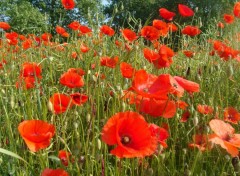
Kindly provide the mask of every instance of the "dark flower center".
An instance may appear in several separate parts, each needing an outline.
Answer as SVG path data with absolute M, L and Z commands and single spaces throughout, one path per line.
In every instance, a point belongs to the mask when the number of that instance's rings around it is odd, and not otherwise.
M 130 143 L 131 142 L 131 138 L 127 136 L 123 136 L 122 138 L 121 136 L 121 143 L 125 145 Z
M 173 83 L 173 87 L 177 89 L 178 88 L 177 84 Z

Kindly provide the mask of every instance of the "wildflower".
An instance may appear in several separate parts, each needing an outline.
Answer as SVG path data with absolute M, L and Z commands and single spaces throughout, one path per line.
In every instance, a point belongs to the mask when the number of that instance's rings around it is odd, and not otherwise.
M 158 52 L 156 52 L 150 49 L 146 48 L 144 48 L 143 51 L 144 57 L 150 62 L 152 62 L 156 60 L 160 59 L 160 54 L 159 56 Z
M 214 119 L 209 122 L 209 123 L 211 130 L 215 133 L 210 135 L 209 136 L 209 141 L 210 141 L 221 146 L 222 148 L 226 149 L 229 154 L 233 157 L 234 157 L 238 156 L 239 152 L 238 149 L 240 146 L 240 134 L 235 134 L 235 129 L 229 124 L 224 122 L 224 121 L 218 119 Z
M 229 108 L 225 108 L 224 111 L 224 120 L 228 122 L 230 122 L 234 124 L 237 124 L 240 119 L 240 114 L 236 109 L 232 107 L 227 107 Z
M 181 119 L 180 120 L 180 122 L 187 122 L 187 121 L 190 117 L 191 115 L 189 111 L 187 110 L 185 112 L 184 110 L 184 114 L 183 112 Z
M 164 8 L 160 8 L 159 11 L 159 15 L 164 19 L 170 21 L 172 21 L 174 17 L 176 14 L 174 12 L 168 11 L 168 10 Z
M 88 96 L 80 93 L 73 93 L 71 94 L 70 95 L 71 99 L 72 97 L 72 103 L 75 105 L 80 106 L 88 101 Z
M 149 124 L 145 121 L 144 117 L 139 114 L 135 112 L 128 111 L 126 112 L 121 112 L 114 115 L 109 119 L 105 125 L 102 130 L 102 140 L 109 145 L 116 145 L 115 149 L 111 150 L 111 154 L 115 155 L 120 158 L 124 158 L 143 157 L 152 155 L 155 151 L 157 147 L 157 140 L 155 136 L 152 136 L 152 133 L 149 127 Z
M 195 135 L 193 135 L 193 143 L 188 144 L 188 147 L 194 149 L 192 148 L 196 148 L 200 150 L 201 151 L 209 150 L 212 149 L 212 145 L 210 145 L 210 143 L 208 141 L 208 137 L 207 135 L 197 134 Z
M 166 36 L 168 33 L 169 28 L 166 22 L 165 22 L 161 20 L 155 20 L 157 19 L 153 20 L 153 28 L 154 26 L 157 30 L 158 29 L 159 36 Z
M 22 70 L 20 72 L 21 77 L 35 77 L 39 78 L 43 77 L 41 75 L 42 71 L 41 66 L 34 62 L 31 63 L 27 62 L 22 65 Z
M 120 70 L 123 77 L 128 78 L 132 78 L 135 70 L 134 69 L 131 65 L 125 62 L 122 62 L 120 65 Z
M 167 130 L 158 126 L 154 124 L 150 124 L 150 129 L 152 133 L 152 136 L 155 136 L 160 144 L 161 145 L 165 148 L 167 148 L 167 144 L 166 141 L 169 136 L 169 134 Z
M 181 4 L 179 4 L 178 7 L 179 12 L 181 16 L 186 17 L 190 17 L 194 15 L 194 13 L 192 9 L 185 5 Z
M 69 96 L 68 96 L 64 94 L 56 93 L 51 96 L 53 97 L 50 97 L 48 104 L 50 111 L 51 111 L 55 114 L 59 114 L 63 113 L 69 108 L 71 108 L 73 104 L 72 103 L 72 98 Z
M 240 2 L 236 2 L 233 9 L 233 13 L 236 18 L 240 18 Z
M 75 6 L 74 0 L 61 0 L 63 7 L 67 10 L 72 10 Z
M 52 37 L 53 36 L 49 33 L 44 33 L 41 35 L 41 39 L 44 41 L 50 41 Z
M 190 93 L 198 92 L 200 91 L 199 84 L 194 82 L 190 81 L 178 76 L 174 76 L 174 78 L 178 83 L 180 86 L 184 88 L 184 90 L 185 90 Z
M 192 51 L 186 50 L 185 50 L 183 52 L 186 57 L 191 58 L 196 54 Z
M 63 35 L 65 32 L 66 34 L 66 31 L 63 27 L 59 26 L 55 26 L 57 27 L 55 29 L 58 34 Z
M 197 107 L 198 112 L 202 114 L 212 114 L 214 110 L 211 106 L 205 105 L 200 105 L 200 103 Z
M 188 35 L 192 37 L 200 34 L 201 32 L 201 31 L 198 27 L 194 26 L 191 26 L 189 25 L 183 28 L 185 29 L 182 30 L 182 34 Z
M 69 157 L 71 156 L 71 153 L 68 152 L 64 150 L 60 150 L 58 153 L 58 157 L 61 161 L 61 162 L 64 166 L 68 166 Z
M 41 120 L 26 120 L 22 122 L 21 122 L 18 127 L 18 132 L 19 130 L 20 134 L 24 140 L 28 147 L 32 152 L 37 152 L 38 150 L 47 148 L 50 144 L 50 141 L 53 136 L 54 136 L 55 132 L 55 128 L 53 125 L 49 124 L 48 123 Z
M 223 18 L 226 23 L 228 24 L 232 24 L 234 21 L 234 16 L 229 14 L 224 14 Z
M 123 34 L 124 39 L 130 42 L 132 42 L 138 38 L 138 37 L 135 32 L 129 29 L 123 29 L 122 31 L 121 29 L 122 36 Z
M 157 30 L 158 29 L 152 26 L 144 26 L 141 30 L 141 36 L 148 40 L 153 41 L 153 40 L 157 40 L 160 36 L 159 31 Z
M 115 68 L 117 64 L 118 60 L 118 57 L 116 56 L 113 58 L 112 58 L 105 56 L 106 57 L 101 57 L 100 61 L 101 65 L 102 66 L 106 66 L 110 68 Z
M 2 28 L 4 30 L 9 30 L 11 27 L 8 23 L 4 22 L 0 22 L 0 28 Z
M 60 168 L 58 169 L 51 169 L 48 168 L 44 169 L 44 170 L 41 174 L 41 176 L 69 176 L 69 174 L 64 170 Z
M 75 21 L 71 22 L 68 26 L 69 28 L 75 31 L 78 30 L 81 25 L 78 21 Z
M 66 86 L 70 88 L 78 88 L 84 86 L 84 82 L 82 76 L 81 76 L 78 74 L 74 72 L 70 71 L 63 73 L 60 78 L 60 82 L 61 84 Z
M 114 29 L 106 25 L 103 25 L 103 27 L 102 25 L 100 29 L 101 33 L 102 33 L 109 36 L 113 36 L 115 33 Z

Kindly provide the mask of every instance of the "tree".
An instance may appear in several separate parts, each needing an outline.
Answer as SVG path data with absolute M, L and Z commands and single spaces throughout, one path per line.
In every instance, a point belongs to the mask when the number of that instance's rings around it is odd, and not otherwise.
M 110 18 L 113 26 L 117 27 L 126 27 L 130 25 L 136 28 L 135 21 L 140 22 L 144 25 L 151 24 L 153 19 L 159 19 L 160 17 L 158 12 L 159 8 L 163 7 L 167 9 L 176 13 L 177 15 L 174 21 L 182 23 L 192 23 L 192 18 L 182 18 L 178 13 L 178 4 L 183 4 L 187 5 L 192 8 L 196 12 L 194 18 L 198 18 L 202 22 L 203 27 L 208 25 L 210 20 L 217 17 L 224 12 L 226 12 L 233 4 L 236 0 L 220 0 L 222 1 L 216 0 L 207 1 L 191 0 L 167 0 L 169 1 L 163 0 L 112 0 L 109 4 L 105 6 L 104 11 L 108 18 Z
M 95 17 L 94 13 L 98 12 L 101 7 L 101 0 L 76 0 L 76 7 L 72 10 L 68 10 L 64 9 L 61 3 L 61 0 L 2 0 L 0 3 L 0 14 L 1 21 L 8 21 L 14 31 L 24 33 L 33 33 L 47 31 L 55 32 L 54 28 L 58 25 L 65 27 L 73 21 L 78 21 L 81 23 L 88 23 L 89 21 L 88 17 L 93 18 L 89 20 L 93 20 Z

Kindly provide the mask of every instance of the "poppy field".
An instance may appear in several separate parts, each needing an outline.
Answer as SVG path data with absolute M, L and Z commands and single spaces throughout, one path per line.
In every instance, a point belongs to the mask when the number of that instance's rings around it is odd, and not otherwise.
M 201 25 L 194 16 L 197 10 L 185 4 L 178 4 L 178 12 L 173 12 L 166 7 L 159 7 L 159 19 L 155 19 L 148 25 L 141 26 L 138 30 L 131 28 L 114 29 L 110 24 L 91 26 L 74 21 L 65 27 L 59 25 L 55 27 L 56 36 L 47 31 L 40 34 L 21 34 L 13 31 L 7 22 L 0 22 L 0 141 L 0 175 L 33 176 L 70 176 L 83 175 L 94 176 L 98 175 L 105 176 L 147 176 L 234 175 L 240 175 L 240 129 L 238 125 L 240 120 L 240 2 L 236 2 L 229 13 L 223 13 L 219 20 L 212 21 L 207 30 L 201 30 Z M 175 15 L 180 15 L 182 19 L 191 18 L 193 22 L 180 25 L 174 21 Z M 75 3 L 71 0 L 61 0 L 63 7 L 67 10 L 73 10 Z M 178 38 L 178 47 L 174 46 L 174 37 Z

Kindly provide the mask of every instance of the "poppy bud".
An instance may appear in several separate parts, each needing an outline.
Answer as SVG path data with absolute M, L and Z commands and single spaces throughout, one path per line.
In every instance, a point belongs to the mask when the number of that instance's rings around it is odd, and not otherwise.
M 87 122 L 90 122 L 91 120 L 91 116 L 88 112 L 87 117 Z
M 193 122 L 194 126 L 197 126 L 199 122 L 199 120 L 197 116 L 195 115 L 193 119 Z
M 98 149 L 101 150 L 101 142 L 99 138 L 97 141 L 97 143 Z
M 11 96 L 10 103 L 12 110 L 15 106 L 14 96 Z

